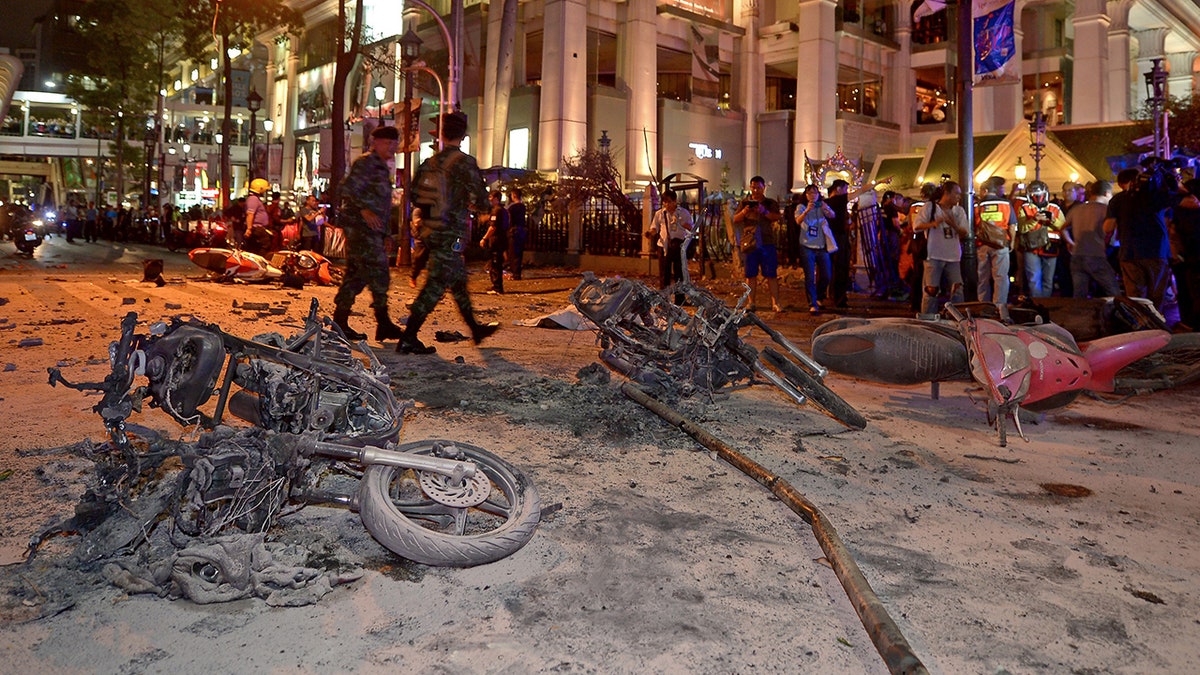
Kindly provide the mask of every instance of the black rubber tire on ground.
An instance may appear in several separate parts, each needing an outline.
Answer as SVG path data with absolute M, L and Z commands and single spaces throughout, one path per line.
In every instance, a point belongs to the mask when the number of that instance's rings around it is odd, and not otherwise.
M 808 397 L 809 402 L 850 428 L 860 430 L 866 427 L 865 417 L 819 380 L 771 347 L 765 347 L 761 357 L 771 366 L 777 370 L 799 390 Z
M 1117 391 L 1133 393 L 1178 387 L 1200 380 L 1200 333 L 1179 333 L 1171 336 L 1170 342 L 1160 350 L 1134 362 L 1120 371 L 1114 381 Z
M 455 447 L 462 452 L 462 459 L 474 462 L 490 481 L 493 494 L 482 504 L 464 509 L 444 506 L 424 496 L 413 470 L 380 465 L 369 466 L 359 487 L 360 515 L 368 531 L 385 547 L 404 558 L 428 565 L 465 567 L 493 562 L 514 553 L 531 539 L 540 519 L 540 500 L 536 488 L 518 468 L 482 448 L 446 439 L 411 442 L 393 449 L 397 451 L 432 456 L 436 444 Z M 434 518 L 439 515 L 452 521 L 454 515 L 465 515 L 469 531 L 460 534 L 452 531 L 453 523 L 436 522 Z

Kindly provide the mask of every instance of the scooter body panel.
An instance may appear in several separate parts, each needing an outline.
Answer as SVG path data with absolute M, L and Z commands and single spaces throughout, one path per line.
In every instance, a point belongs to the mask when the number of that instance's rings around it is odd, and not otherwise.
M 1114 379 L 1118 371 L 1132 363 L 1165 347 L 1171 340 L 1171 333 L 1161 330 L 1147 330 L 1105 337 L 1087 343 L 1081 348 L 1092 369 L 1090 390 L 1101 392 L 1114 392 Z

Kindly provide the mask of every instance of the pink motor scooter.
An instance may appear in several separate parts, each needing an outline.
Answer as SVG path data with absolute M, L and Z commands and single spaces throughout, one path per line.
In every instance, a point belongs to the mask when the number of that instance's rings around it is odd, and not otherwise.
M 988 422 L 997 428 L 1000 446 L 1006 446 L 1006 418 L 1011 417 L 1019 435 L 1024 439 L 1017 410 L 1021 407 L 1038 412 L 1064 407 L 1084 391 L 1113 392 L 1116 373 L 1126 366 L 1165 347 L 1172 337 L 1166 330 L 1151 330 L 1108 336 L 1078 346 L 1068 331 L 1054 324 L 1027 326 L 1009 326 L 994 320 L 969 317 L 950 304 L 947 310 L 956 320 L 969 357 L 971 375 L 988 393 Z

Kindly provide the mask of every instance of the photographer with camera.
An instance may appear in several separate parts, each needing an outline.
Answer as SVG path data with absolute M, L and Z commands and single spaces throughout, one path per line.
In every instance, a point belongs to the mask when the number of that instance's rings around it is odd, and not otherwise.
M 765 197 L 765 180 L 760 176 L 755 176 L 750 179 L 748 197 L 742 200 L 733 218 L 738 245 L 743 257 L 743 264 L 747 284 L 751 287 L 750 304 L 752 311 L 756 306 L 759 270 L 767 281 L 772 300 L 772 311 L 781 312 L 777 274 L 778 260 L 777 256 L 775 224 L 782 216 L 778 203 L 772 199 Z
M 1171 209 L 1182 205 L 1186 208 L 1196 200 L 1178 191 L 1178 181 L 1171 163 L 1152 158 L 1145 170 L 1127 169 L 1118 174 L 1118 183 L 1127 188 L 1109 201 L 1104 227 L 1106 234 L 1115 230 L 1120 243 L 1120 268 L 1126 296 L 1149 298 L 1161 312 L 1170 277 L 1168 262 L 1170 251 L 1167 222 Z
M 1063 244 L 1061 232 L 1065 224 L 1065 218 L 1060 207 L 1049 200 L 1049 188 L 1044 182 L 1034 180 L 1027 189 L 1027 201 L 1021 205 L 1018 216 L 1018 243 L 1022 252 L 1025 276 L 1030 298 L 1049 297 L 1053 291 L 1053 282 L 1058 256 Z

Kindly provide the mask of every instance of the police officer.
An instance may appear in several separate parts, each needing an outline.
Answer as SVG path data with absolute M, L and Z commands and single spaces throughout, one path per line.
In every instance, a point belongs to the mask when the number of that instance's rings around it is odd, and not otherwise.
M 467 271 L 463 252 L 469 237 L 468 208 L 482 213 L 488 206 L 488 194 L 475 159 L 461 151 L 460 146 L 468 127 L 467 116 L 460 111 L 441 115 L 440 138 L 444 149 L 423 162 L 414 175 L 414 202 L 422 209 L 428 234 L 425 243 L 429 250 L 428 273 L 425 282 L 411 307 L 411 313 L 397 348 L 399 353 L 430 354 L 436 351 L 435 347 L 423 345 L 417 337 L 421 326 L 448 289 L 470 330 L 474 343 L 478 344 L 499 329 L 499 323 L 478 324 L 474 316 L 470 297 L 467 290 Z M 445 179 L 445 204 L 424 203 L 421 186 L 440 177 Z
M 373 131 L 370 151 L 356 159 L 341 187 L 342 203 L 340 222 L 345 234 L 347 265 L 343 280 L 334 299 L 335 310 L 333 320 L 351 340 L 366 340 L 366 335 L 349 328 L 348 318 L 355 299 L 364 288 L 370 288 L 377 327 L 375 337 L 377 341 L 401 338 L 404 330 L 393 323 L 389 317 L 387 298 L 390 280 L 387 250 L 385 246 L 392 201 L 391 172 L 386 161 L 395 155 L 399 142 L 399 134 L 395 126 L 380 126 Z

